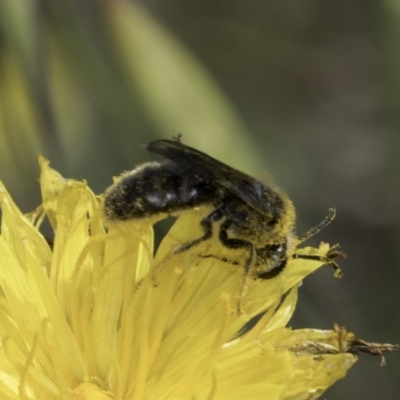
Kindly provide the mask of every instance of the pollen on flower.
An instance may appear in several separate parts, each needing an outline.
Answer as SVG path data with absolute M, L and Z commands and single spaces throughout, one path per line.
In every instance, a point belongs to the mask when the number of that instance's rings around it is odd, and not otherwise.
M 342 378 L 355 361 L 355 351 L 373 346 L 354 337 L 334 330 L 321 334 L 314 330 L 293 331 L 285 327 L 295 309 L 298 286 L 305 277 L 322 266 L 322 262 L 291 258 L 281 274 L 271 280 L 250 279 L 242 300 L 243 314 L 236 311 L 243 274 L 240 265 L 244 256 L 239 252 L 229 252 L 216 240 L 206 241 L 190 251 L 175 254 L 173 248 L 197 236 L 203 209 L 189 210 L 182 214 L 154 254 L 152 221 L 145 220 L 105 225 L 102 215 L 102 198 L 94 195 L 86 183 L 66 179 L 50 168 L 47 160 L 40 158 L 42 204 L 32 213 L 23 216 L 4 187 L 0 184 L 0 202 L 2 209 L 0 244 L 0 399 L 64 400 L 219 399 L 314 399 L 338 379 Z M 44 217 L 48 218 L 54 231 L 51 245 L 38 230 Z M 324 243 L 317 249 L 306 248 L 298 252 L 327 256 L 330 247 Z M 374 350 L 381 352 L 391 350 L 387 345 Z

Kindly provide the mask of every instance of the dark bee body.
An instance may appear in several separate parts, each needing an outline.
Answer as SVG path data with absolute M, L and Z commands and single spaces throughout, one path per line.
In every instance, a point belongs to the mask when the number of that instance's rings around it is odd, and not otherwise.
M 213 202 L 215 198 L 215 189 L 204 180 L 193 181 L 186 176 L 179 174 L 179 166 L 171 162 L 167 161 L 162 163 L 148 163 L 141 166 L 124 176 L 118 183 L 108 190 L 105 201 L 105 208 L 106 216 L 112 220 L 127 220 L 148 217 L 157 213 L 171 213 L 177 210 L 182 210 Z
M 144 218 L 160 213 L 170 213 L 198 206 L 209 205 L 213 207 L 213 211 L 200 222 L 204 233 L 200 238 L 180 245 L 175 252 L 181 252 L 211 237 L 214 224 L 219 221 L 219 239 L 223 245 L 229 248 L 244 248 L 250 253 L 244 269 L 249 270 L 251 265 L 255 265 L 254 275 L 267 278 L 270 272 L 279 272 L 285 265 L 288 255 L 293 254 L 294 242 L 294 229 L 295 215 L 293 206 L 287 196 L 271 185 L 267 185 L 214 159 L 206 154 L 173 140 L 158 140 L 148 144 L 147 149 L 166 158 L 164 162 L 153 162 L 141 165 L 132 171 L 123 175 L 120 180 L 106 191 L 104 207 L 106 219 L 113 221 Z

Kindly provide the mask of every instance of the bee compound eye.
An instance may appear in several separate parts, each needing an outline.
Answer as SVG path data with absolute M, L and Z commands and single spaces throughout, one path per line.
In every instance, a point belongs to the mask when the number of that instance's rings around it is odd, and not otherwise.
M 258 259 L 257 262 L 258 267 L 260 268 L 258 274 L 258 278 L 263 279 L 271 279 L 278 276 L 282 271 L 285 267 L 287 262 L 287 258 L 284 245 L 279 245 L 277 246 L 273 246 L 274 250 L 270 247 L 268 252 L 265 254 L 263 259 Z
M 279 256 L 286 253 L 286 244 L 284 243 L 280 243 L 282 244 L 277 244 L 266 246 L 266 247 L 271 255 L 274 254 Z
M 279 255 L 284 254 L 286 250 L 286 246 L 282 244 L 278 246 L 276 250 L 276 251 Z

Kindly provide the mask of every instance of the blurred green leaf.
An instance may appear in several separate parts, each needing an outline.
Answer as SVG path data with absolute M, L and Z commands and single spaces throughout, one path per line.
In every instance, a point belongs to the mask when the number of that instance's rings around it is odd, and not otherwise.
M 38 0 L 29 2 L 29 6 L 22 0 L 0 2 L 0 28 L 2 44 L 0 48 L 0 165 L 5 183 L 12 178 L 24 193 L 24 181 L 32 180 L 36 170 L 32 167 L 37 154 L 42 153 L 68 174 L 82 169 L 99 178 L 110 175 L 114 164 L 121 168 L 121 158 L 128 165 L 134 166 L 137 144 L 149 141 L 156 136 L 169 138 L 182 132 L 184 142 L 208 152 L 221 159 L 253 172 L 262 169 L 256 156 L 257 152 L 246 132 L 244 125 L 232 106 L 205 69 L 172 35 L 138 5 L 127 1 L 76 2 L 71 0 L 46 1 Z
M 243 124 L 227 98 L 222 94 L 217 85 L 199 62 L 167 30 L 163 28 L 138 5 L 130 2 L 112 2 L 108 14 L 110 27 L 119 56 L 121 64 L 133 91 L 139 91 L 151 120 L 156 124 L 161 136 L 168 137 L 182 132 L 184 142 L 201 149 L 213 149 L 213 153 L 226 160 L 238 159 L 240 164 L 247 161 L 256 171 L 260 166 L 254 163 L 254 152 Z

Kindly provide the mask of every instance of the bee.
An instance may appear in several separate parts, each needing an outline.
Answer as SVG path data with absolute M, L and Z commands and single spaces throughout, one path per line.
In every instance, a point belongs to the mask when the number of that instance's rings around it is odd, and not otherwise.
M 335 210 L 332 206 L 327 217 L 305 234 L 297 237 L 295 233 L 295 209 L 287 195 L 273 184 L 261 182 L 221 162 L 202 152 L 181 143 L 179 137 L 174 140 L 156 140 L 145 146 L 149 152 L 163 156 L 165 160 L 160 162 L 148 162 L 123 175 L 121 179 L 105 191 L 104 214 L 109 221 L 122 221 L 145 218 L 159 214 L 169 214 L 204 205 L 211 206 L 212 211 L 201 220 L 202 236 L 182 244 L 173 251 L 179 253 L 187 250 L 212 237 L 214 227 L 218 227 L 218 237 L 222 245 L 230 249 L 243 249 L 248 253 L 244 266 L 245 276 L 252 275 L 258 278 L 269 279 L 277 275 L 282 271 L 290 257 L 321 260 L 333 267 L 338 275 L 340 270 L 334 260 L 343 254 L 334 249 L 327 257 L 295 254 L 296 246 L 318 232 L 332 221 L 335 215 Z

